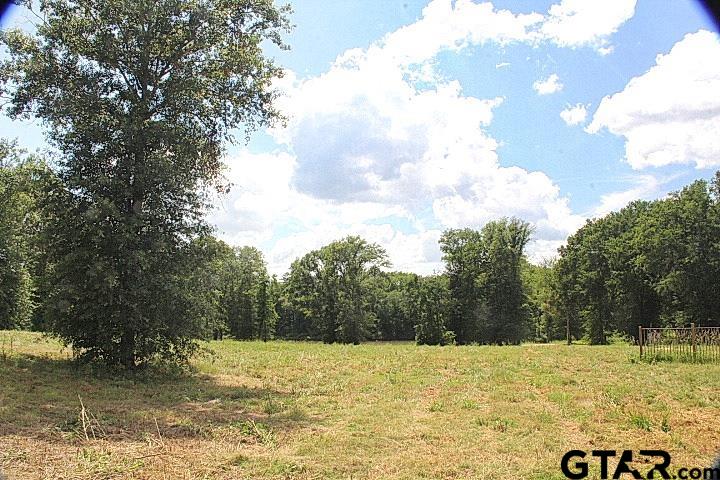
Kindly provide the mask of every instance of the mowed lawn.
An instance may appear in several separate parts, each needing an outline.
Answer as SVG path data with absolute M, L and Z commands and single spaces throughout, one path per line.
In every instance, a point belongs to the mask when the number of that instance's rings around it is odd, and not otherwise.
M 637 363 L 637 350 L 631 346 L 527 345 L 515 347 L 420 347 L 410 344 L 385 343 L 350 346 L 300 342 L 213 342 L 204 344 L 204 354 L 193 361 L 190 373 L 164 372 L 157 369 L 119 379 L 97 368 L 74 368 L 68 350 L 36 333 L 0 332 L 0 470 L 10 479 L 131 478 L 165 479 L 350 478 L 357 479 L 478 478 L 561 479 L 559 460 L 568 449 L 664 449 L 672 453 L 673 468 L 707 466 L 720 448 L 720 366 L 679 363 Z

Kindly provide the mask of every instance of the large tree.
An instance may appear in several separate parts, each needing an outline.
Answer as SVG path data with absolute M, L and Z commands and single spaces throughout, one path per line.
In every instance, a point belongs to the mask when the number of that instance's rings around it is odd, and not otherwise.
M 203 236 L 193 241 L 193 248 L 195 264 L 192 269 L 192 274 L 188 276 L 186 282 L 188 294 L 192 296 L 191 306 L 195 309 L 193 314 L 199 321 L 199 331 L 204 338 L 222 340 L 223 336 L 228 330 L 227 287 L 229 283 L 229 266 L 233 264 L 236 258 L 234 249 L 222 241 L 210 236 Z
M 481 231 L 485 253 L 485 263 L 478 281 L 482 293 L 485 300 L 487 316 L 480 340 L 484 343 L 518 344 L 529 334 L 528 313 L 525 308 L 527 299 L 521 276 L 521 267 L 525 248 L 531 236 L 532 228 L 528 223 L 516 218 L 489 221 Z
M 560 325 L 558 307 L 559 301 L 555 287 L 558 280 L 554 266 L 556 262 L 552 259 L 543 261 L 539 264 L 534 264 L 524 260 L 521 266 L 521 271 L 524 289 L 527 295 L 527 309 L 530 316 L 531 327 L 534 331 L 534 340 L 543 342 L 566 338 L 566 325 Z
M 451 299 L 449 317 L 447 323 L 447 328 L 453 331 L 459 344 L 465 344 L 478 341 L 480 336 L 481 320 L 483 309 L 483 301 L 479 286 L 479 280 L 486 262 L 487 253 L 484 247 L 481 232 L 467 228 L 446 230 L 440 238 L 440 244 L 446 271 L 449 281 L 449 288 Z
M 371 277 L 369 291 L 374 313 L 377 319 L 375 337 L 380 340 L 411 340 L 415 338 L 415 326 L 418 320 L 414 300 L 418 288 L 420 277 L 414 273 L 396 272 L 384 272 L 380 275 Z
M 417 345 L 447 345 L 455 342 L 455 333 L 447 329 L 446 324 L 449 300 L 448 279 L 443 274 L 419 278 L 411 295 L 411 300 L 413 304 L 413 311 L 416 315 L 415 336 Z
M 187 261 L 192 240 L 206 231 L 202 218 L 209 190 L 220 185 L 223 148 L 237 126 L 248 130 L 278 121 L 271 81 L 282 73 L 261 51 L 264 40 L 282 46 L 280 33 L 288 27 L 287 8 L 276 8 L 270 0 L 160 0 L 146 3 L 121 0 L 40 0 L 34 35 L 16 29 L 2 32 L 0 39 L 9 53 L 0 64 L 0 93 L 10 98 L 10 117 L 39 117 L 48 128 L 49 138 L 59 153 L 59 175 L 64 185 L 53 193 L 50 211 L 54 226 L 51 230 L 54 279 L 49 309 L 54 333 L 85 355 L 132 368 L 156 355 L 183 360 L 192 352 L 198 324 L 182 284 L 192 263 Z

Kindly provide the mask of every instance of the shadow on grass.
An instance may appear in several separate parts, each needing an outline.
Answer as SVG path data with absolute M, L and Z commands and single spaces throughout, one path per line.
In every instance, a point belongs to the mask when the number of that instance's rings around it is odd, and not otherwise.
M 112 440 L 191 437 L 240 437 L 265 444 L 273 432 L 302 426 L 312 421 L 295 403 L 294 395 L 266 388 L 244 385 L 224 385 L 215 377 L 193 371 L 170 370 L 160 367 L 151 367 L 138 373 L 119 375 L 91 365 L 78 367 L 73 361 L 26 354 L 16 354 L 0 362 L 0 436 L 16 435 L 40 437 L 56 441 L 74 442 L 90 436 Z

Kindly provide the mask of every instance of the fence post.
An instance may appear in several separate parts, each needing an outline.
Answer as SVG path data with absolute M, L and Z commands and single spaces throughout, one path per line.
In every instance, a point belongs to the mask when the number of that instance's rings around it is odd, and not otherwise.
M 692 357 L 694 361 L 696 358 L 696 343 L 697 345 L 696 338 L 696 331 L 695 322 L 691 323 L 691 332 L 692 352 Z
M 640 357 L 642 357 L 643 353 L 643 327 L 641 326 L 638 327 L 639 331 L 639 336 L 638 338 L 640 350 Z

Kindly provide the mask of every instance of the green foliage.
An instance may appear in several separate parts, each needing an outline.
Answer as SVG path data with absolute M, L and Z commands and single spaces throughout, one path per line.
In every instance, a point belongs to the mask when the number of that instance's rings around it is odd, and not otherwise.
M 470 343 L 479 339 L 482 318 L 483 304 L 480 290 L 481 276 L 483 267 L 487 262 L 481 233 L 470 229 L 450 230 L 444 232 L 440 240 L 440 244 L 444 262 L 449 281 L 449 289 L 451 297 L 450 310 L 447 327 L 455 333 L 457 342 L 461 344 Z
M 272 287 L 261 252 L 253 247 L 234 248 L 208 235 L 195 241 L 196 261 L 189 283 L 194 300 L 193 306 L 203 328 L 202 338 L 222 339 L 226 333 L 231 333 L 237 340 L 260 339 L 267 340 L 273 337 L 276 319 L 275 306 L 271 291 Z
M 491 221 L 484 226 L 481 233 L 484 241 L 487 260 L 479 280 L 488 311 L 485 330 L 486 336 L 480 339 L 483 343 L 518 344 L 527 336 L 528 330 L 527 315 L 525 310 L 526 296 L 523 286 L 521 274 L 521 265 L 524 249 L 531 236 L 531 228 L 528 223 L 517 219 Z
M 579 332 L 592 343 L 607 343 L 610 332 L 635 337 L 639 326 L 676 326 L 691 323 L 712 326 L 720 325 L 720 309 L 716 300 L 720 294 L 720 208 L 718 189 L 720 175 L 716 175 L 715 182 L 711 185 L 704 181 L 697 181 L 665 199 L 649 202 L 634 202 L 619 211 L 589 222 L 568 240 L 555 267 L 557 282 L 554 286 L 560 321 L 571 320 L 575 336 Z
M 155 2 L 45 0 L 39 3 L 38 22 L 34 35 L 18 30 L 2 31 L 0 41 L 9 53 L 0 63 L 0 92 L 10 99 L 7 113 L 13 118 L 35 116 L 49 126 L 49 137 L 59 152 L 58 171 L 62 186 L 51 189 L 44 209 L 48 224 L 46 242 L 52 269 L 48 284 L 47 310 L 51 331 L 85 356 L 130 368 L 155 357 L 184 361 L 194 350 L 193 338 L 203 335 L 204 321 L 193 304 L 196 296 L 188 284 L 197 262 L 193 241 L 208 232 L 202 218 L 211 186 L 220 188 L 223 146 L 234 128 L 242 126 L 249 130 L 281 119 L 273 104 L 276 94 L 269 85 L 282 71 L 262 55 L 262 43 L 267 40 L 282 46 L 279 33 L 288 27 L 287 8 L 275 8 L 270 0 L 249 3 L 243 0 L 162 0 Z
M 546 342 L 566 338 L 566 325 L 560 325 L 558 308 L 557 289 L 554 287 L 558 281 L 554 267 L 555 261 L 551 260 L 536 265 L 524 260 L 521 265 L 521 272 L 523 284 L 527 295 L 527 302 L 525 306 L 530 322 L 534 329 L 532 336 L 535 341 Z
M 267 341 L 273 338 L 278 316 L 275 307 L 275 302 L 272 289 L 271 280 L 265 275 L 260 281 L 257 292 L 256 303 L 256 315 L 258 328 L 257 329 L 257 337 L 263 341 Z
M 264 299 L 259 300 L 260 290 L 268 280 L 268 276 L 262 254 L 259 250 L 253 247 L 234 248 L 233 254 L 226 264 L 224 296 L 227 313 L 227 322 L 230 333 L 237 339 L 246 339 L 261 338 L 261 329 L 265 329 L 266 338 L 269 338 L 269 329 L 268 322 L 272 322 L 267 309 L 267 286 L 265 286 Z M 261 300 L 265 305 L 260 305 Z
M 373 276 L 368 280 L 371 282 L 369 292 L 371 296 L 370 300 L 374 305 L 374 313 L 377 319 L 375 338 L 385 340 L 415 340 L 415 325 L 417 321 L 417 314 L 414 299 L 417 295 L 417 291 L 420 280 L 419 276 L 415 274 L 402 272 L 383 272 L 378 275 Z
M 193 297 L 192 305 L 194 309 L 193 316 L 198 319 L 201 330 L 200 335 L 204 338 L 222 339 L 228 328 L 227 301 L 225 296 L 228 279 L 228 264 L 234 260 L 234 252 L 231 247 L 211 236 L 203 236 L 193 241 L 194 260 L 195 264 L 188 282 L 188 291 Z
M 374 329 L 375 315 L 369 300 L 372 296 L 373 277 L 380 275 L 380 268 L 389 266 L 386 253 L 379 245 L 369 243 L 359 237 L 349 236 L 307 254 L 293 263 L 285 281 L 286 285 L 287 306 L 285 314 L 293 318 L 292 322 L 295 335 L 306 335 L 310 338 L 320 339 L 325 342 L 358 343 L 370 337 Z
M 43 228 L 43 219 L 40 213 L 39 206 L 45 194 L 45 190 L 54 180 L 52 173 L 43 161 L 33 156 L 27 156 L 16 148 L 14 142 L 0 140 L 0 328 L 42 328 L 42 308 L 44 287 L 42 278 L 46 265 L 40 234 Z
M 448 277 L 451 300 L 448 329 L 454 332 L 458 343 L 518 344 L 527 336 L 529 331 L 526 295 L 521 273 L 524 249 L 530 237 L 531 231 L 529 224 L 518 219 L 504 219 L 487 223 L 480 232 L 467 229 L 445 231 L 440 241 Z
M 413 300 L 418 322 L 415 326 L 417 344 L 438 345 L 455 344 L 455 334 L 446 328 L 446 321 L 448 314 L 449 293 L 447 276 L 421 277 L 418 281 Z

